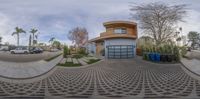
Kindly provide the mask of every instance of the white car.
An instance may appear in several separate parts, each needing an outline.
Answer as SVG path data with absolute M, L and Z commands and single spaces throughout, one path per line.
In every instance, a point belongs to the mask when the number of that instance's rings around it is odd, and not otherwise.
M 10 53 L 13 54 L 28 54 L 29 52 L 28 48 L 24 48 L 26 47 L 22 48 L 24 47 L 19 47 L 13 50 L 10 50 Z

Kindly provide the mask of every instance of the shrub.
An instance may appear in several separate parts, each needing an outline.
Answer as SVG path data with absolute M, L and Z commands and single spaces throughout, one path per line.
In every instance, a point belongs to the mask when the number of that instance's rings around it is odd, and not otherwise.
M 87 54 L 86 49 L 82 48 L 80 48 L 78 52 L 78 54 L 84 55 L 88 55 L 88 52 Z
M 71 57 L 74 58 L 78 59 L 84 57 L 86 55 L 80 54 L 76 54 Z
M 187 53 L 187 49 L 184 45 L 183 47 L 180 47 L 181 55 L 183 58 Z
M 180 59 L 180 52 L 178 46 L 174 46 L 173 50 L 175 58 L 175 61 L 179 61 Z
M 68 46 L 65 45 L 64 48 L 63 53 L 63 57 L 66 58 L 67 56 L 68 54 L 69 56 L 69 51 Z

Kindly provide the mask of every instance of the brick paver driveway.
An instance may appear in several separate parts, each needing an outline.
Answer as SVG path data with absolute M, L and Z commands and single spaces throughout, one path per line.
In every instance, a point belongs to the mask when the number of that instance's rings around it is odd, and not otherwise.
M 58 98 L 56 99 L 67 98 L 84 98 L 101 99 L 120 98 L 129 99 L 148 98 L 152 99 L 157 98 L 157 99 L 164 98 L 189 98 L 193 99 L 196 98 L 200 98 L 200 82 L 192 78 L 184 72 L 181 68 L 181 64 L 172 64 L 174 65 L 167 64 L 163 65 L 146 62 L 137 58 L 130 60 L 110 60 L 101 62 L 89 67 L 76 69 L 58 68 L 53 74 L 42 80 L 30 83 L 21 84 L 0 81 L 0 96 L 8 98 L 17 98 L 22 99 L 20 98 L 24 97 L 24 99 L 32 98 L 30 99 L 39 98 L 51 99 Z

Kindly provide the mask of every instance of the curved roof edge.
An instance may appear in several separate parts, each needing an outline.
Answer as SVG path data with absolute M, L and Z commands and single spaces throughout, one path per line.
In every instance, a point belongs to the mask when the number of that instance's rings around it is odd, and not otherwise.
M 102 40 L 108 39 L 121 38 L 133 39 L 137 39 L 137 37 L 136 36 L 122 35 L 115 35 L 111 36 L 99 37 L 89 40 L 89 42 L 101 41 Z
M 104 22 L 103 24 L 104 26 L 114 24 L 125 24 L 136 25 L 138 24 L 132 21 L 124 21 L 118 20 L 120 21 L 112 21 Z

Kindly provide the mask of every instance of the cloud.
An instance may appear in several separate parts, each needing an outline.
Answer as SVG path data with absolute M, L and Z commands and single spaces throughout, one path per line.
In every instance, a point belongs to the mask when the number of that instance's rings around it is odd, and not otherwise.
M 15 43 L 15 42 L 14 38 L 15 39 L 12 35 L 11 37 L 11 30 L 13 27 L 12 28 L 13 24 L 12 21 L 9 19 L 10 18 L 5 15 L 6 14 L 0 13 L 0 36 L 4 37 L 3 38 L 3 40 L 1 41 L 6 42 L 10 42 Z
M 179 26 L 182 27 L 184 32 L 183 33 L 184 35 L 188 35 L 186 34 L 189 33 L 191 31 L 195 31 L 200 32 L 200 22 L 199 24 L 200 20 L 200 12 L 193 10 L 188 10 L 188 14 L 186 18 L 185 19 L 186 22 L 179 23 Z
M 102 24 L 103 22 L 113 20 L 130 20 L 130 10 L 129 12 L 130 4 L 130 0 L 72 0 L 40 0 L 39 2 L 36 0 L 0 0 L 0 36 L 3 36 L 3 43 L 8 41 L 13 44 L 16 44 L 16 36 L 10 36 L 16 26 L 23 27 L 28 33 L 30 30 L 30 28 L 37 28 L 39 31 L 39 42 L 47 42 L 52 37 L 56 38 L 64 43 L 71 44 L 69 40 L 67 39 L 67 35 L 68 31 L 77 26 L 86 27 L 90 33 L 89 38 L 93 38 L 99 35 L 99 33 L 106 31 Z M 200 13 L 199 10 L 200 9 L 199 5 L 200 1 L 198 0 L 189 1 L 187 0 L 169 0 L 165 3 L 176 4 L 183 4 L 185 3 L 190 5 L 190 17 L 186 18 L 188 22 L 186 23 L 180 23 L 180 26 L 182 26 L 185 33 L 192 30 L 199 31 L 200 24 L 196 22 L 200 22 L 198 17 Z M 29 44 L 25 41 L 28 41 L 29 33 L 21 35 L 21 44 L 25 45 Z M 152 0 L 142 0 L 144 1 L 134 1 L 134 3 L 142 4 L 152 2 Z M 161 0 L 153 0 L 154 1 L 163 1 Z

